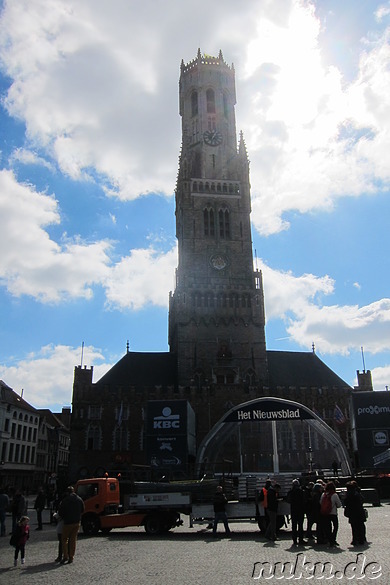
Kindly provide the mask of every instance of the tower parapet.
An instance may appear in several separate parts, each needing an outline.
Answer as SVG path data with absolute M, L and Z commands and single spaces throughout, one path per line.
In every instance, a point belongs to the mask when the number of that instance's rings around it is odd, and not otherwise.
M 182 60 L 181 65 L 181 73 L 184 74 L 202 65 L 223 67 L 234 73 L 234 63 L 230 67 L 226 62 L 223 57 L 222 50 L 219 51 L 218 57 L 213 56 L 205 54 L 202 55 L 200 48 L 198 50 L 197 57 L 185 65 L 184 60 Z

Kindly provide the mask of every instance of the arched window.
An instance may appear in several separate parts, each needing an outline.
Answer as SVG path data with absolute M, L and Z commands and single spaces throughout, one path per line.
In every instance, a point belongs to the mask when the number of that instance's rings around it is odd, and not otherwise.
M 211 207 L 204 209 L 204 235 L 208 237 L 214 237 L 215 233 L 214 211 Z
M 210 89 L 208 89 L 206 93 L 207 109 L 207 113 L 215 113 L 215 95 L 214 90 Z
M 221 239 L 226 239 L 230 238 L 230 222 L 229 213 L 228 209 L 224 208 L 219 210 L 219 234 Z
M 198 115 L 198 93 L 195 91 L 193 91 L 191 97 L 191 108 L 192 116 L 194 116 Z

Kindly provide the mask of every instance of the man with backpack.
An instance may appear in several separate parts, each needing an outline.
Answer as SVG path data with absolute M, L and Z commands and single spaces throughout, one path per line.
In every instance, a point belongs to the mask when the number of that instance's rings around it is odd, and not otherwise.
M 334 482 L 328 482 L 325 487 L 325 490 L 321 497 L 320 504 L 320 512 L 326 538 L 330 547 L 337 546 L 338 544 L 336 540 L 339 525 L 338 520 L 337 509 L 342 507 L 341 500 L 337 494 Z

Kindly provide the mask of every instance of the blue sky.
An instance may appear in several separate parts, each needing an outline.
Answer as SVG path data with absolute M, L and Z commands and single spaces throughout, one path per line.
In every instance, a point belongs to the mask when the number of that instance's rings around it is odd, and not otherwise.
M 310 351 L 314 342 L 318 356 L 352 386 L 356 384 L 356 370 L 363 370 L 362 346 L 366 368 L 371 370 L 376 391 L 390 385 L 389 217 L 390 204 L 390 2 L 370 0 L 253 0 L 249 2 L 215 1 L 204 12 L 194 0 L 146 0 L 142 3 L 125 0 L 21 0 L 1 3 L 0 28 L 0 378 L 33 405 L 57 410 L 70 404 L 74 367 L 81 362 L 81 347 L 84 342 L 83 365 L 94 366 L 95 382 L 125 353 L 127 339 L 132 351 L 167 351 L 168 296 L 173 287 L 177 259 L 173 200 L 181 138 L 181 123 L 178 111 L 178 83 L 181 60 L 192 61 L 199 46 L 204 53 L 217 55 L 221 48 L 226 61 L 236 67 L 237 131 L 243 130 L 251 165 L 253 245 L 264 278 L 267 349 Z

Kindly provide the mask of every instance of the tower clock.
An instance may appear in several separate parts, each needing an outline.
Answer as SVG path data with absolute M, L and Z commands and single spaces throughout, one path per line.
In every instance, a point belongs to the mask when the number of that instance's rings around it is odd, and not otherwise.
M 204 55 L 198 50 L 197 58 L 185 65 L 182 61 L 179 89 L 182 124 L 182 144 L 176 190 L 176 234 L 178 242 L 178 263 L 175 289 L 170 298 L 169 323 L 169 350 L 177 355 L 179 385 L 195 383 L 233 386 L 245 382 L 266 384 L 267 370 L 266 358 L 264 305 L 261 272 L 254 271 L 251 239 L 249 163 L 243 135 L 237 140 L 235 113 L 236 96 L 234 66 L 226 64 L 221 51 L 217 58 Z

